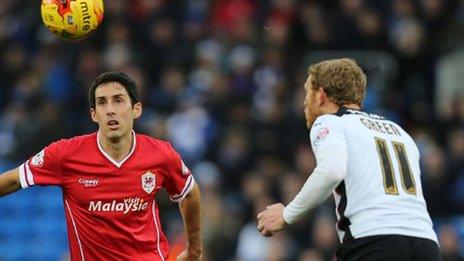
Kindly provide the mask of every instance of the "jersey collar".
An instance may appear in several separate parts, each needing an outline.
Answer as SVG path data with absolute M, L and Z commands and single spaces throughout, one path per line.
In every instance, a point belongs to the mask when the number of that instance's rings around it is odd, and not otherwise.
M 335 114 L 337 116 L 342 116 L 346 114 L 353 114 L 353 112 L 355 112 L 366 113 L 361 109 L 349 108 L 342 106 L 341 105 Z
M 99 132 L 97 132 L 97 141 L 98 147 L 101 153 L 114 165 L 118 168 L 120 168 L 126 160 L 130 158 L 130 157 L 133 153 L 136 147 L 136 143 L 137 141 L 136 137 L 135 132 L 136 131 L 132 130 L 133 144 L 132 148 L 128 155 L 122 160 L 118 162 L 119 161 L 114 160 L 111 156 L 104 151 L 100 143 L 99 134 Z

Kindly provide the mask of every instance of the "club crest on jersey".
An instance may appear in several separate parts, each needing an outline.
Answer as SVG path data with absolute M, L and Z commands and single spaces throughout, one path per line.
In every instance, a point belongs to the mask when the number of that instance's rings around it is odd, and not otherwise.
M 154 174 L 149 171 L 142 175 L 141 177 L 142 187 L 145 192 L 150 193 L 155 189 L 156 185 L 156 178 L 155 174 Z
M 34 156 L 31 160 L 31 164 L 36 167 L 42 167 L 44 163 L 44 160 L 45 154 L 44 150 L 42 150 Z

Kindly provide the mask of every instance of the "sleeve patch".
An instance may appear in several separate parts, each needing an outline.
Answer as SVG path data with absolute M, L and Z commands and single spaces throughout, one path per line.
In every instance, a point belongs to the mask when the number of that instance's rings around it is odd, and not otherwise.
M 42 150 L 34 156 L 31 160 L 31 164 L 34 166 L 39 168 L 43 166 L 45 157 L 45 150 Z
M 330 132 L 328 128 L 327 127 L 323 127 L 325 128 L 322 128 L 317 132 L 315 142 L 314 140 L 314 145 L 316 145 L 317 146 L 320 142 L 324 140 Z

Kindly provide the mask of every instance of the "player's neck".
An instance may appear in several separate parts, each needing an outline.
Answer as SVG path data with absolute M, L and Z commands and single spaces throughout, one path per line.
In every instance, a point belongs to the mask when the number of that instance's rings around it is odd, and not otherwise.
M 347 104 L 345 104 L 341 106 L 331 102 L 325 106 L 323 113 L 326 114 L 333 114 L 335 113 L 342 107 L 350 109 L 353 109 L 360 110 L 360 109 L 359 105 L 353 103 Z
M 349 104 L 345 104 L 341 106 L 339 106 L 339 108 L 342 107 L 349 109 L 361 110 L 360 106 L 357 104 L 351 103 Z
M 115 140 L 109 139 L 107 137 L 103 137 L 103 136 L 100 132 L 99 135 L 99 141 L 102 149 L 114 160 L 118 162 L 123 161 L 121 160 L 125 159 L 132 149 L 134 142 L 134 138 L 135 138 L 131 131 L 127 135 L 125 135 L 119 139 Z

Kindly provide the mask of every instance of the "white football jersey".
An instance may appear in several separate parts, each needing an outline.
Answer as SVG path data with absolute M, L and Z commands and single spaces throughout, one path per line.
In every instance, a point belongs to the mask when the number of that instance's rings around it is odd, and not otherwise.
M 432 221 L 427 211 L 420 180 L 419 153 L 416 145 L 412 138 L 397 124 L 383 117 L 357 110 L 342 108 L 336 114 L 319 116 L 311 128 L 310 138 L 313 150 L 317 157 L 318 149 L 327 144 L 333 143 L 335 139 L 344 139 L 347 150 L 347 172 L 345 178 L 333 192 L 336 203 L 336 212 L 338 219 L 336 227 L 341 241 L 344 242 L 348 239 L 379 235 L 403 235 L 430 239 L 437 242 L 437 237 L 432 227 Z

